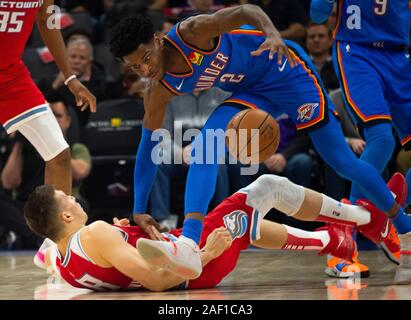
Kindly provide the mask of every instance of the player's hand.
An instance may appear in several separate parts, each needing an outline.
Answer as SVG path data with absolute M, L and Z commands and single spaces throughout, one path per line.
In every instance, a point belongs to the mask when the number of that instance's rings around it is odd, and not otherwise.
M 289 65 L 293 68 L 296 64 L 296 63 L 290 52 L 288 48 L 279 34 L 272 34 L 274 35 L 267 36 L 266 39 L 260 46 L 257 50 L 251 52 L 251 56 L 257 56 L 261 55 L 264 51 L 269 51 L 269 60 L 273 59 L 275 53 L 277 53 L 277 62 L 280 66 L 283 62 L 283 56 L 285 56 L 288 61 Z
M 150 226 L 152 231 L 155 238 L 153 240 L 163 241 L 167 241 L 166 240 L 162 234 L 153 226 Z
M 141 227 L 144 232 L 153 240 L 158 240 L 158 235 L 153 231 L 153 227 L 160 232 L 164 232 L 168 231 L 168 229 L 160 226 L 158 222 L 151 216 L 147 214 L 134 213 L 133 216 L 134 221 L 137 225 Z
M 355 154 L 360 155 L 363 153 L 366 145 L 366 142 L 363 140 L 359 138 L 349 138 L 347 141 L 351 148 L 354 152 Z
M 283 155 L 279 153 L 273 155 L 268 159 L 267 159 L 264 163 L 269 171 L 272 172 L 281 173 L 284 171 L 287 164 L 287 161 Z
M 191 162 L 191 153 L 192 149 L 191 145 L 188 145 L 183 149 L 182 154 L 182 161 L 184 166 L 189 166 Z
M 130 222 L 129 219 L 125 218 L 119 220 L 117 217 L 114 217 L 113 220 L 113 224 L 119 226 L 127 227 L 130 226 Z
M 215 258 L 219 256 L 232 245 L 232 240 L 230 232 L 224 227 L 221 227 L 216 229 L 208 236 L 206 243 L 204 247 L 204 250 L 210 254 Z
M 96 112 L 96 99 L 94 95 L 77 79 L 73 79 L 68 83 L 68 87 L 75 97 L 76 101 L 77 107 L 81 108 L 81 111 L 83 111 L 88 107 L 90 107 L 91 112 Z

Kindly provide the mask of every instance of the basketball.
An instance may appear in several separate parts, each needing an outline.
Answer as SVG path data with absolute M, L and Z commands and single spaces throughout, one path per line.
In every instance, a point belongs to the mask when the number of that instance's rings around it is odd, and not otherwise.
M 244 164 L 256 164 L 264 161 L 274 154 L 278 147 L 280 140 L 280 130 L 277 121 L 264 111 L 257 109 L 247 109 L 236 114 L 229 122 L 226 129 L 226 144 L 230 154 Z

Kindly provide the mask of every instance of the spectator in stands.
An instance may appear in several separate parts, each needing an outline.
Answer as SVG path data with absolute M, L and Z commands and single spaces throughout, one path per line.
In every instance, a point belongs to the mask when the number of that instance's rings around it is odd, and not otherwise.
M 332 33 L 331 29 L 325 24 L 321 24 L 309 23 L 309 24 L 306 30 L 306 46 L 308 53 L 309 53 L 317 71 L 320 75 L 324 85 L 327 91 L 333 90 L 339 88 L 339 82 L 333 66 L 332 59 L 331 50 L 333 42 Z
M 188 17 L 193 16 L 200 14 L 208 14 L 213 13 L 213 7 L 214 1 L 212 0 L 189 0 L 187 1 L 191 8 L 191 10 L 187 11 L 183 11 L 178 18 L 178 20 L 182 20 Z
M 122 63 L 120 66 L 120 81 L 117 82 L 110 85 L 109 93 L 110 99 L 127 98 L 132 98 L 142 103 L 144 92 L 148 83 L 147 79 L 139 77 L 136 73 Z
M 337 22 L 337 3 L 334 3 L 333 9 L 332 12 L 329 17 L 327 21 L 327 24 L 331 30 L 334 30 L 336 26 Z
M 157 176 L 154 183 L 150 197 L 152 216 L 163 226 L 170 228 L 176 228 L 177 216 L 172 214 L 172 200 L 183 203 L 184 191 L 183 187 L 188 173 L 189 166 L 187 165 L 190 152 L 190 141 L 181 141 L 184 134 L 188 129 L 201 129 L 214 109 L 231 95 L 218 88 L 211 88 L 211 89 L 197 93 L 188 94 L 176 97 L 169 103 L 164 120 L 163 126 L 170 134 L 171 141 L 167 139 L 163 141 L 163 154 L 169 153 L 172 157 L 172 164 L 162 164 L 158 166 Z M 225 165 L 220 165 L 215 194 L 210 205 L 213 208 L 221 202 L 221 201 L 230 194 L 228 178 Z M 177 208 L 177 213 L 182 212 L 183 208 Z M 183 135 L 174 136 L 174 133 L 179 133 Z M 178 184 L 173 186 L 171 182 L 177 182 Z
M 241 4 L 247 3 L 256 4 L 260 6 L 266 13 L 280 32 L 281 36 L 284 38 L 292 40 L 302 44 L 305 34 L 305 26 L 308 21 L 308 14 L 299 0 L 242 0 Z
M 67 45 L 67 49 L 68 59 L 74 73 L 77 77 L 96 97 L 96 100 L 100 102 L 105 99 L 106 91 L 105 72 L 93 62 L 93 48 L 90 42 L 86 38 L 71 40 Z M 47 100 L 56 100 L 56 96 L 61 99 L 65 105 L 72 107 L 76 105 L 74 98 L 64 84 L 64 77 L 60 72 L 54 79 L 48 87 L 46 94 Z M 81 127 L 85 126 L 88 120 L 90 113 L 88 110 L 82 111 L 76 108 L 75 109 Z
M 1 174 L 1 182 L 5 190 L 11 191 L 15 191 L 16 196 L 15 200 L 21 204 L 25 202 L 29 194 L 38 186 L 44 183 L 44 163 L 38 153 L 22 135 L 17 135 L 16 140 L 10 155 Z M 73 144 L 68 140 L 72 157 L 71 162 L 73 181 L 73 195 L 86 207 L 86 202 L 81 196 L 79 191 L 81 182 L 88 176 L 91 170 L 91 156 L 86 146 L 82 144 L 78 143 Z M 65 104 L 61 101 L 50 102 L 50 106 L 59 123 L 61 129 L 65 137 L 71 124 L 71 117 Z

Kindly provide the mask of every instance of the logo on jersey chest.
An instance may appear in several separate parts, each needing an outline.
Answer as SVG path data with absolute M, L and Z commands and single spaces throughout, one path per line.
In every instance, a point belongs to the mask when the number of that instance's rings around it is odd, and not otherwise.
M 195 64 L 199 66 L 201 66 L 202 62 L 203 62 L 204 56 L 201 54 L 194 51 L 193 51 L 189 54 L 188 58 L 190 61 L 190 62 Z
M 317 103 L 308 103 L 301 106 L 297 109 L 298 115 L 297 120 L 304 121 L 308 121 L 312 119 L 315 113 L 315 109 L 320 105 Z
M 248 218 L 247 214 L 243 211 L 237 210 L 239 211 L 234 211 L 229 214 L 225 215 L 223 218 L 224 224 L 230 233 L 233 240 L 236 238 L 240 238 L 246 234 L 248 223 Z
M 219 77 L 221 76 L 222 72 L 226 67 L 229 61 L 229 56 L 225 56 L 222 52 L 218 52 L 213 60 L 209 64 L 202 72 L 199 77 L 195 85 L 194 91 L 200 91 L 205 90 L 211 88 Z

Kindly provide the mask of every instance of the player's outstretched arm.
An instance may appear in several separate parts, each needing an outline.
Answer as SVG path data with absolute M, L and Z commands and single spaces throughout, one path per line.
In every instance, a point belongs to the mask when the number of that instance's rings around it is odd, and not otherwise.
M 54 4 L 54 0 L 44 0 L 44 2 L 36 17 L 38 28 L 44 42 L 49 49 L 55 60 L 57 65 L 67 81 L 68 88 L 75 95 L 77 106 L 84 110 L 89 107 L 92 112 L 96 112 L 96 98 L 86 87 L 82 85 L 80 81 L 72 77 L 74 74 L 68 62 L 65 46 L 60 30 L 54 23 L 56 18 L 52 16 L 53 12 L 51 9 Z
M 310 10 L 310 14 L 311 20 L 317 23 L 321 23 L 325 22 L 328 18 L 332 11 L 335 0 L 312 0 Z
M 294 61 L 285 45 L 279 32 L 275 27 L 269 18 L 259 6 L 248 4 L 222 9 L 211 15 L 199 15 L 188 19 L 182 22 L 179 29 L 186 41 L 200 48 L 208 48 L 211 40 L 217 36 L 221 35 L 246 24 L 254 26 L 266 34 L 266 41 L 255 51 L 250 54 L 254 55 L 259 55 L 265 51 L 270 51 L 269 58 L 272 59 L 275 53 L 278 52 L 278 62 L 281 63 L 283 54 L 287 57 L 291 66 L 295 65 Z
M 95 254 L 99 255 L 101 259 L 106 261 L 108 266 L 109 264 L 125 275 L 141 284 L 145 288 L 152 291 L 163 291 L 178 286 L 186 280 L 176 276 L 172 273 L 166 270 L 153 267 L 146 262 L 139 254 L 136 248 L 127 243 L 122 237 L 120 233 L 111 226 L 103 221 L 98 221 L 89 226 L 88 233 L 86 237 L 88 246 L 92 246 L 95 250 Z M 204 267 L 210 261 L 218 256 L 231 245 L 231 238 L 229 233 L 223 228 L 218 228 L 208 238 L 206 248 L 201 254 L 201 259 Z M 160 233 L 156 232 L 156 237 L 161 237 Z
M 162 84 L 153 80 L 145 93 L 144 101 L 145 113 L 143 123 L 142 134 L 136 158 L 134 173 L 134 199 L 133 220 L 149 235 L 151 239 L 156 239 L 150 227 L 152 225 L 161 230 L 159 225 L 151 216 L 144 214 L 146 213 L 148 198 L 157 170 L 157 161 L 155 152 L 152 150 L 160 143 L 152 138 L 153 132 L 162 127 L 163 120 L 168 102 L 174 95 L 162 86 Z

